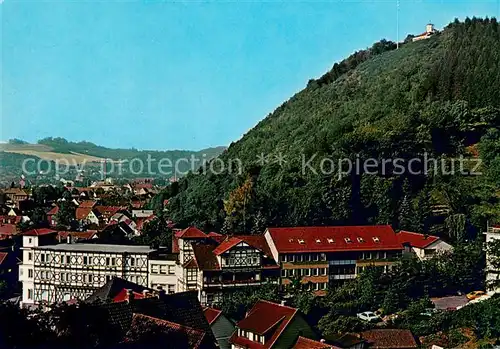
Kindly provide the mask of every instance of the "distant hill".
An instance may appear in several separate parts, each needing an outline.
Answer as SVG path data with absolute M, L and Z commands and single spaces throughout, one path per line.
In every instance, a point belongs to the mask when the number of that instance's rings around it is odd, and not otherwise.
M 240 159 L 244 167 L 242 174 L 226 171 L 220 174 L 190 174 L 180 181 L 177 190 L 163 193 L 164 198 L 171 196 L 169 208 L 172 219 L 180 225 L 197 225 L 201 228 L 220 230 L 230 233 L 262 231 L 264 226 L 276 226 L 362 224 L 391 224 L 395 227 L 444 235 L 457 240 L 480 233 L 489 219 L 500 218 L 500 202 L 498 193 L 500 186 L 500 30 L 496 19 L 474 19 L 461 23 L 457 20 L 429 39 L 400 45 L 384 40 L 337 63 L 322 78 L 309 80 L 307 87 L 290 98 L 229 148 L 220 158 L 226 163 L 233 159 Z M 392 166 L 383 175 L 378 167 L 376 176 L 362 170 L 339 176 L 339 168 L 317 174 L 304 167 L 303 158 L 313 160 L 309 165 L 318 170 L 324 158 L 333 159 L 336 166 L 339 159 L 362 160 L 404 159 L 406 165 L 413 158 L 422 159 L 425 152 L 432 158 L 444 160 L 449 170 L 451 160 L 462 155 L 469 159 L 482 158 L 481 175 L 471 176 L 456 173 L 398 174 Z M 326 162 L 326 170 L 332 169 Z
M 0 182 L 8 182 L 17 179 L 22 173 L 22 164 L 25 159 L 45 160 L 42 169 L 53 168 L 55 161 L 68 162 L 75 167 L 84 164 L 88 172 L 94 173 L 98 177 L 97 173 L 103 167 L 102 162 L 107 158 L 107 170 L 109 176 L 132 178 L 133 177 L 169 177 L 158 172 L 157 163 L 161 160 L 172 163 L 172 173 L 176 162 L 178 162 L 176 177 L 180 177 L 184 173 L 192 169 L 192 164 L 179 159 L 199 159 L 195 169 L 205 161 L 219 155 L 224 151 L 225 147 L 217 147 L 204 149 L 199 151 L 177 150 L 168 150 L 164 151 L 156 150 L 115 149 L 99 146 L 90 142 L 72 142 L 62 138 L 46 138 L 41 140 L 36 144 L 30 144 L 18 139 L 11 140 L 7 143 L 0 144 Z M 143 171 L 137 166 L 132 173 L 128 165 L 134 158 L 136 163 L 141 162 L 145 165 Z M 147 164 L 148 157 L 157 161 L 152 162 L 152 168 L 156 173 L 148 173 Z M 117 173 L 119 160 L 122 164 L 122 173 Z M 77 171 L 73 170 L 68 179 L 72 179 Z M 30 163 L 32 171 L 34 163 Z

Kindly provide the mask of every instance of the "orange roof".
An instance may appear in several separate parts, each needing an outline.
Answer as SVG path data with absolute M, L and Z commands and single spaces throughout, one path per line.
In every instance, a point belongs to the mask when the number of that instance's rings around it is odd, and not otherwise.
M 208 307 L 207 307 L 203 310 L 205 317 L 210 325 L 217 320 L 217 319 L 222 313 L 222 311 L 220 310 Z
M 81 208 L 90 208 L 94 207 L 97 203 L 97 201 L 91 200 L 85 200 L 81 202 L 79 206 Z
M 427 247 L 440 239 L 440 238 L 436 236 L 426 235 L 418 233 L 405 231 L 400 231 L 397 235 L 398 240 L 402 244 L 409 244 L 410 246 L 423 249 Z
M 77 220 L 82 220 L 88 217 L 89 213 L 93 210 L 92 209 L 91 207 L 77 207 L 76 209 L 75 216 Z
M 267 339 L 264 345 L 260 343 L 252 341 L 245 337 L 241 337 L 237 335 L 237 331 L 234 332 L 229 341 L 234 344 L 243 346 L 247 348 L 271 348 L 291 321 L 297 312 L 297 309 L 262 300 L 259 300 L 252 308 L 244 319 L 237 323 L 237 327 L 243 330 L 255 333 L 261 335 L 265 335 Z
M 379 250 L 402 250 L 403 248 L 391 226 L 387 225 L 377 225 L 373 226 L 330 226 L 308 227 L 268 228 L 267 230 L 270 234 L 278 252 L 283 253 L 318 252 L 362 251 Z

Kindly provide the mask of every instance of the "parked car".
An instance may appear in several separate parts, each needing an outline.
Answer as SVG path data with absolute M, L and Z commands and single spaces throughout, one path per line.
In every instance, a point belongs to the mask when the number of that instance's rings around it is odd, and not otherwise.
M 482 291 L 474 291 L 472 292 L 471 292 L 466 295 L 467 299 L 472 300 L 483 296 L 486 295 L 486 292 Z
M 365 311 L 367 312 L 358 313 L 357 316 L 360 319 L 364 321 L 371 322 L 380 321 L 380 317 L 378 315 L 371 311 Z
M 424 312 L 420 313 L 421 316 L 429 316 L 429 317 L 438 312 L 438 310 L 434 308 L 426 308 Z

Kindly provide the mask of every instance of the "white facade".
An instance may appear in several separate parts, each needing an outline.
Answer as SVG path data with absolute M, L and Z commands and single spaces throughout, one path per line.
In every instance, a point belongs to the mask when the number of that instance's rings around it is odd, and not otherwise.
M 177 292 L 176 259 L 167 260 L 169 259 L 150 259 L 148 264 L 149 278 L 148 283 L 148 287 L 154 289 L 158 289 L 159 286 L 168 294 Z
M 494 270 L 491 264 L 491 256 L 487 255 L 487 264 L 486 268 L 487 272 L 486 279 L 486 285 L 490 284 L 494 281 L 500 280 L 500 270 Z M 490 244 L 496 240 L 500 240 L 500 227 L 488 227 L 486 234 L 485 232 L 486 240 L 486 245 Z M 490 287 L 489 291 L 493 292 L 500 292 L 500 288 L 494 289 Z
M 443 252 L 450 251 L 454 248 L 451 245 L 439 239 L 425 248 L 411 247 L 412 250 L 420 260 L 430 259 L 438 253 Z
M 23 236 L 23 262 L 20 268 L 20 281 L 23 285 L 21 306 L 31 306 L 41 304 L 51 304 L 57 302 L 86 298 L 96 290 L 102 286 L 113 277 L 119 277 L 143 286 L 148 287 L 149 255 L 154 251 L 147 246 L 108 245 L 75 243 L 38 246 L 38 237 L 30 236 Z

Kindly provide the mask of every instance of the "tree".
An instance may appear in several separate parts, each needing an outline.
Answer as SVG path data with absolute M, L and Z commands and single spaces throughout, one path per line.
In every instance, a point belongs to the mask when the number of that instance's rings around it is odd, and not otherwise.
M 490 278 L 488 281 L 487 287 L 491 289 L 496 289 L 500 287 L 500 239 L 494 239 L 488 243 L 486 247 L 487 249 L 487 253 L 488 259 L 487 264 L 489 275 L 494 277 Z
M 61 201 L 59 205 L 59 210 L 55 216 L 56 217 L 54 217 L 57 222 L 57 224 L 66 228 L 71 226 L 75 219 L 75 215 L 76 209 L 74 205 L 71 201 Z

